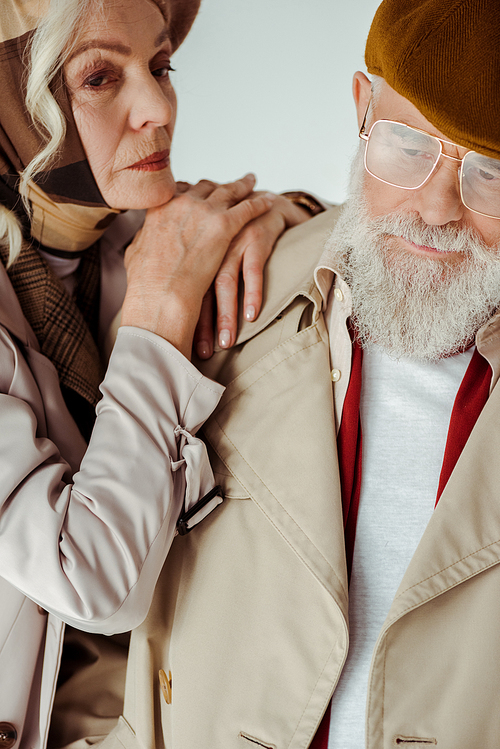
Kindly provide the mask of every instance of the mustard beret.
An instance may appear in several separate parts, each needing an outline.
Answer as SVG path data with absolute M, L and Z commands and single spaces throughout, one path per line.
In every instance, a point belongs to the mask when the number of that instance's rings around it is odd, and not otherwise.
M 448 139 L 460 145 L 500 160 L 500 0 L 383 0 L 374 17 L 366 44 L 365 61 L 369 73 L 383 77 L 389 86 L 412 103 Z

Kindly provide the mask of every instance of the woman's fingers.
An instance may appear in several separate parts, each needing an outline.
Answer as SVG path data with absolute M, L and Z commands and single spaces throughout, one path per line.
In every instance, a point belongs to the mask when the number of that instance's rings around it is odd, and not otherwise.
M 212 285 L 203 298 L 200 315 L 194 334 L 193 346 L 199 359 L 209 359 L 213 352 L 214 334 L 214 319 L 213 315 L 214 303 L 214 289 Z
M 237 331 L 238 294 L 240 274 L 242 274 L 244 286 L 243 313 L 246 320 L 251 321 L 255 320 L 260 310 L 262 299 L 263 275 L 265 264 L 277 239 L 285 228 L 285 223 L 281 215 L 272 210 L 255 219 L 244 227 L 231 243 L 214 282 L 217 304 L 217 321 L 218 341 L 220 348 L 227 348 L 233 345 L 236 339 Z
M 177 195 L 185 193 L 189 189 L 193 186 L 190 183 L 182 181 L 177 181 L 176 184 L 176 193 Z
M 214 283 L 217 307 L 217 334 L 219 346 L 226 349 L 234 344 L 237 336 L 238 312 L 238 297 L 240 274 L 243 279 L 244 292 L 243 305 L 243 314 L 245 319 L 250 322 L 256 319 L 261 309 L 263 292 L 263 279 L 264 267 L 277 241 L 285 229 L 307 220 L 310 216 L 305 210 L 295 205 L 282 196 L 276 196 L 271 209 L 245 225 L 233 240 L 222 263 Z
M 189 185 L 187 192 L 192 196 L 196 198 L 206 199 L 213 194 L 214 191 L 219 189 L 219 185 L 216 183 L 206 179 L 202 179 L 195 185 Z
M 268 258 L 271 253 L 274 242 L 266 246 L 254 248 L 255 251 L 249 250 L 244 254 L 242 271 L 244 286 L 244 297 L 243 304 L 244 316 L 247 321 L 252 322 L 256 319 L 261 309 L 263 293 L 263 280 L 264 268 Z
M 272 207 L 277 196 L 272 193 L 266 193 L 264 194 L 254 195 L 249 198 L 243 200 L 229 209 L 223 214 L 228 226 L 229 240 L 233 239 L 246 225 L 263 214 L 267 213 Z
M 122 312 L 122 324 L 146 328 L 170 341 L 185 355 L 189 356 L 196 328 L 196 349 L 202 358 L 210 357 L 213 348 L 212 315 L 206 294 L 235 236 L 248 224 L 269 211 L 277 196 L 270 194 L 251 194 L 255 178 L 250 175 L 229 185 L 217 186 L 205 179 L 194 186 L 179 185 L 178 195 L 166 204 L 149 210 L 143 227 L 128 247 L 125 258 L 128 281 L 127 292 Z M 236 335 L 236 312 L 238 279 L 241 266 L 241 253 L 230 254 L 222 272 L 217 294 L 221 302 L 219 314 L 220 341 L 223 347 L 232 346 Z M 260 305 L 260 291 L 257 276 L 262 274 L 263 260 L 257 269 L 249 262 L 244 266 L 254 304 Z
M 210 196 L 209 203 L 218 209 L 227 208 L 233 206 L 249 196 L 255 186 L 256 178 L 254 174 L 248 173 L 243 177 L 235 181 L 220 185 L 214 190 Z
M 217 338 L 220 348 L 230 348 L 234 343 L 237 333 L 238 287 L 242 256 L 238 248 L 232 245 L 228 251 L 215 278 L 214 284 L 217 307 Z

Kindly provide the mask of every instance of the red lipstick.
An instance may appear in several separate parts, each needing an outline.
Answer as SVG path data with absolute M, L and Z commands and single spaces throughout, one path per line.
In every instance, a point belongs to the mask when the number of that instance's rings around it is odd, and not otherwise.
M 130 166 L 127 168 L 142 171 L 147 171 L 151 172 L 155 171 L 159 171 L 166 168 L 170 164 L 169 156 L 170 152 L 168 148 L 159 152 L 155 152 Z

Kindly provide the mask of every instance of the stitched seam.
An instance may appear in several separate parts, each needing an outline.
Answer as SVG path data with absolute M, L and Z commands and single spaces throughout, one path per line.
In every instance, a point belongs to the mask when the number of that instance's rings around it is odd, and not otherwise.
M 420 41 L 409 49 L 407 55 L 405 56 L 402 68 L 407 65 L 409 56 L 414 52 L 418 55 L 422 54 L 422 49 L 424 49 L 428 42 L 435 32 L 448 23 L 450 19 L 458 13 L 462 4 L 460 0 L 456 0 L 452 6 L 446 13 L 439 24 L 430 28 L 424 38 L 420 39 Z
M 382 686 L 383 690 L 382 695 L 382 723 L 381 727 L 382 735 L 382 744 L 384 741 L 384 737 L 385 715 L 385 700 L 386 680 L 387 666 L 386 668 L 387 654 L 387 636 L 384 639 L 384 657 L 383 668 L 384 670 L 383 675 Z
M 402 617 L 403 615 L 426 602 L 433 600 L 444 593 L 462 583 L 474 577 L 478 574 L 499 564 L 500 562 L 496 561 L 484 566 L 475 572 L 474 572 L 457 582 L 453 583 L 424 601 L 416 604 L 413 604 L 404 609 L 392 620 L 388 621 L 386 630 Z M 494 542 L 478 550 L 479 552 L 498 542 Z M 418 583 L 407 589 L 410 590 L 418 585 Z M 399 598 L 406 590 L 397 597 Z M 423 582 L 432 578 L 427 578 Z M 464 557 L 465 560 L 468 557 Z M 452 568 L 454 565 L 450 565 Z
M 331 650 L 323 668 L 318 678 L 310 695 L 311 696 L 324 673 L 327 665 L 335 649 L 336 645 L 333 646 Z M 292 741 L 296 734 L 299 727 L 301 721 L 307 709 L 310 699 L 310 697 L 306 706 L 305 706 L 301 715 L 296 725 L 291 741 Z M 328 695 L 327 700 L 323 704 L 323 708 L 322 713 L 324 713 L 331 699 L 331 695 Z M 316 731 L 315 731 L 309 735 L 308 747 L 310 742 L 315 735 Z M 344 663 L 345 665 L 345 658 Z
M 29 600 L 28 598 L 25 598 L 21 604 L 19 609 L 5 638 L 2 646 L 0 649 L 0 653 L 2 653 L 7 645 L 10 638 L 18 620 L 23 610 L 27 604 Z
M 272 348 L 272 349 L 264 354 L 250 366 L 253 367 L 265 360 L 269 355 L 275 351 L 277 351 L 297 336 L 304 334 L 308 331 L 318 327 L 318 319 L 315 322 L 303 330 L 298 330 L 292 335 Z M 234 378 L 229 384 L 237 382 L 248 370 L 245 370 Z M 309 304 L 305 304 L 301 314 L 303 315 L 305 311 L 313 301 L 307 297 Z M 238 345 L 243 345 L 258 335 L 261 331 L 257 331 L 253 337 L 244 341 Z M 273 323 L 277 320 L 277 316 L 270 322 Z M 286 311 L 287 307 L 285 307 L 279 315 Z M 295 301 L 299 297 L 294 297 L 291 303 Z
M 205 385 L 205 383 L 201 380 L 195 382 L 196 383 L 188 399 L 184 410 L 182 414 L 183 421 L 185 422 L 186 416 L 188 412 L 190 405 L 194 398 L 197 391 L 201 387 L 205 389 L 209 392 L 215 395 L 219 395 L 219 401 L 222 396 L 224 391 L 221 392 L 215 389 L 213 389 Z M 218 404 L 218 401 L 215 406 L 210 410 L 213 411 Z
M 172 352 L 145 336 L 142 336 L 135 333 L 123 332 L 122 335 L 126 335 L 130 337 L 135 337 L 142 341 L 146 341 L 157 348 L 178 363 L 190 378 L 196 382 L 197 386 L 201 385 L 211 392 L 219 394 L 219 390 L 211 388 L 203 381 L 204 377 L 200 373 L 197 378 Z M 179 355 L 182 356 L 180 353 L 179 351 Z
M 395 600 L 402 596 L 413 589 L 439 575 L 443 572 L 451 569 L 461 562 L 474 556 L 479 552 L 487 549 L 499 543 L 500 539 L 496 539 L 496 540 L 459 559 L 455 562 L 440 570 L 406 589 L 396 596 Z M 479 570 L 467 576 L 464 580 L 469 579 L 479 573 L 483 569 L 493 566 L 499 562 L 497 561 L 492 564 L 488 564 Z M 454 587 L 458 583 L 453 583 L 445 588 L 444 590 L 448 590 Z
M 312 545 L 333 573 L 345 595 L 347 595 L 344 586 L 335 571 L 331 566 L 328 561 L 307 534 L 297 523 L 291 516 L 283 505 L 257 473 L 253 469 L 245 459 L 221 426 L 221 425 L 215 416 L 214 419 L 222 432 L 235 451 L 252 472 L 256 475 L 287 516 Z M 285 541 L 288 542 L 281 530 L 277 528 L 266 511 L 259 505 L 261 510 Z M 313 575 L 317 578 L 317 576 L 308 564 L 304 561 L 307 567 Z M 252 496 L 250 491 L 244 487 L 249 493 Z
M 387 637 L 384 635 L 384 652 L 383 667 L 382 690 L 382 739 L 383 742 L 384 730 L 384 721 L 385 713 L 384 709 L 385 701 L 386 669 L 387 647 Z M 369 734 L 369 724 L 371 724 L 371 709 L 373 701 L 372 696 L 373 691 L 371 687 L 372 683 L 371 680 L 368 686 L 368 697 L 366 714 L 367 716 L 366 726 L 367 738 Z
M 230 403 L 234 398 L 245 392 L 261 379 L 271 372 L 276 368 L 296 355 L 305 351 L 312 347 L 324 343 L 321 339 L 302 348 L 297 352 L 293 352 L 260 375 L 257 379 L 253 380 L 248 386 L 240 390 L 228 399 L 223 405 L 223 407 Z M 272 351 L 276 351 L 292 339 L 288 338 L 284 343 L 280 345 Z M 237 381 L 241 377 L 246 373 L 244 372 L 229 384 L 231 385 Z M 267 357 L 262 357 L 258 362 L 255 362 L 253 366 L 260 362 Z M 296 335 L 306 332 L 304 331 L 300 331 Z M 311 329 L 309 328 L 305 330 Z
M 269 313 L 266 319 L 262 321 L 262 326 L 252 328 L 252 334 L 241 339 L 237 338 L 235 346 L 243 345 L 254 338 L 262 332 L 267 329 L 282 315 L 292 306 L 295 301 L 301 298 L 304 299 L 304 309 L 311 304 L 317 307 L 314 297 L 315 283 L 313 279 L 306 288 L 300 289 L 290 298 L 286 301 L 275 311 Z M 216 349 L 217 352 L 222 349 Z

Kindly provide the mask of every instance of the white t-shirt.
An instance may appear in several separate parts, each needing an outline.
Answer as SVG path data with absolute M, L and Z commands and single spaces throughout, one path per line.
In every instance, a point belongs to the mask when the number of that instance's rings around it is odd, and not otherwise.
M 431 363 L 391 359 L 378 345 L 364 351 L 361 395 L 362 455 L 362 480 L 349 600 L 350 647 L 347 661 L 332 702 L 329 749 L 362 749 L 365 745 L 365 711 L 369 670 L 373 649 L 396 592 L 434 509 L 450 418 L 456 394 L 472 355 L 472 350 Z

